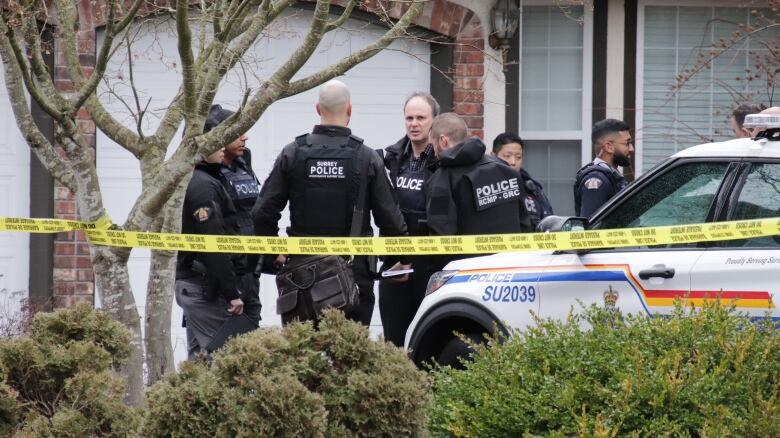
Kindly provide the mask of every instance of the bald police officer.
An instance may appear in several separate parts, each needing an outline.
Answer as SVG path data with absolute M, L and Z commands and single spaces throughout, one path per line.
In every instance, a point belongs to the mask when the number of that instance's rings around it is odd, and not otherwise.
M 589 217 L 612 197 L 623 189 L 628 183 L 618 169 L 619 166 L 626 167 L 631 166 L 631 155 L 634 149 L 629 127 L 625 122 L 614 119 L 606 119 L 596 123 L 593 127 L 592 134 L 592 141 L 594 149 L 598 151 L 596 159 L 579 169 L 576 175 L 574 186 L 575 212 L 577 216 Z
M 350 94 L 345 84 L 332 79 L 321 87 L 316 108 L 322 122 L 315 126 L 311 134 L 301 135 L 293 142 L 284 147 L 262 189 L 253 213 L 256 233 L 263 236 L 277 236 L 280 214 L 289 200 L 291 226 L 288 230 L 289 236 L 310 236 L 343 237 L 350 235 L 352 213 L 358 196 L 361 173 L 367 170 L 358 165 L 360 155 L 369 157 L 365 205 L 363 211 L 372 213 L 382 235 L 393 236 L 406 235 L 406 226 L 397 205 L 381 159 L 375 152 L 363 144 L 363 140 L 353 135 L 348 127 L 352 111 Z M 370 324 L 375 301 L 373 290 L 375 266 L 371 268 L 368 257 L 355 257 L 352 267 L 359 290 L 360 308 L 345 311 L 346 316 L 365 325 Z M 361 236 L 372 236 L 369 214 L 364 214 Z M 285 257 L 278 259 L 283 262 Z
M 515 170 L 493 156 L 485 154 L 486 147 L 480 139 L 475 137 L 467 138 L 468 131 L 465 121 L 455 113 L 445 113 L 435 118 L 430 130 L 430 140 L 438 157 L 438 168 L 430 178 L 427 185 L 427 211 L 428 227 L 434 235 L 463 235 L 517 233 L 531 231 L 529 216 L 525 206 L 527 194 L 518 174 Z M 440 269 L 449 261 L 470 256 L 458 255 L 439 258 L 436 268 Z

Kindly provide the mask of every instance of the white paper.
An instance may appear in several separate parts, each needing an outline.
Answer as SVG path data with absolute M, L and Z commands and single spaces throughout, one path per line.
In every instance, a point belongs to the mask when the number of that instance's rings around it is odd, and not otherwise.
M 382 277 L 390 277 L 402 275 L 414 272 L 414 269 L 409 268 L 411 269 L 393 270 L 388 270 L 384 271 L 381 273 Z

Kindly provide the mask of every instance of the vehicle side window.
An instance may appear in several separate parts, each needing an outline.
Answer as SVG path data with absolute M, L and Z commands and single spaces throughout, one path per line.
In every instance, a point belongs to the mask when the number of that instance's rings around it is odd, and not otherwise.
M 694 162 L 677 166 L 666 172 L 657 176 L 648 184 L 632 195 L 595 226 L 601 229 L 666 226 L 705 222 L 712 203 L 725 176 L 729 162 Z
M 780 163 L 754 163 L 739 194 L 731 220 L 746 220 L 776 217 L 780 215 Z M 778 236 L 737 240 L 726 242 L 726 246 L 735 247 L 743 246 L 750 247 L 780 247 Z

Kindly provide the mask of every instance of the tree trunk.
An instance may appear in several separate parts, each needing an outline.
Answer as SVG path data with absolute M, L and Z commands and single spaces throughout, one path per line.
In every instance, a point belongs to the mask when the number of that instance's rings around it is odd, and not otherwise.
M 107 312 L 113 319 L 122 323 L 131 331 L 131 353 L 127 363 L 120 372 L 126 379 L 126 402 L 131 405 L 136 406 L 141 404 L 143 395 L 143 357 L 140 318 L 130 286 L 127 264 L 130 249 L 124 248 L 115 248 L 92 245 L 91 252 L 93 268 L 103 310 Z
M 145 330 L 147 385 L 150 386 L 162 379 L 165 374 L 174 371 L 174 364 L 173 351 L 171 343 L 171 316 L 173 297 L 174 278 L 176 255 L 176 251 L 152 251 L 150 270 L 147 287 Z
M 150 386 L 162 379 L 165 374 L 174 370 L 173 350 L 171 344 L 171 315 L 172 309 L 176 259 L 177 253 L 173 251 L 153 251 L 147 288 L 146 315 L 145 323 L 146 343 L 146 362 L 148 373 L 147 384 Z M 163 208 L 162 215 L 164 219 L 159 231 L 166 233 L 179 233 L 181 229 L 181 205 L 190 178 L 186 176 Z

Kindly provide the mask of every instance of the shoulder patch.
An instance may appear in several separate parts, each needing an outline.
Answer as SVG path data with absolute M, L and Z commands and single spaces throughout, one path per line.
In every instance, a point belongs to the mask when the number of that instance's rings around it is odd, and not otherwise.
M 596 190 L 600 188 L 600 187 L 603 183 L 603 181 L 597 177 L 591 177 L 584 182 L 584 186 L 589 190 Z
M 210 218 L 212 214 L 212 209 L 209 207 L 200 207 L 193 212 L 193 216 L 194 220 L 200 223 L 207 222 Z

